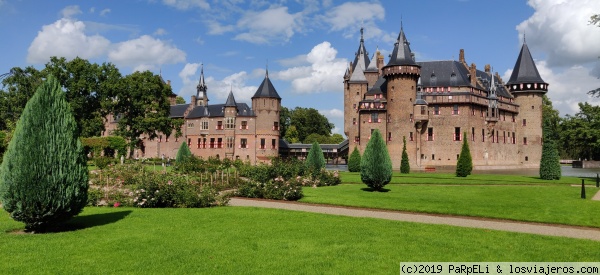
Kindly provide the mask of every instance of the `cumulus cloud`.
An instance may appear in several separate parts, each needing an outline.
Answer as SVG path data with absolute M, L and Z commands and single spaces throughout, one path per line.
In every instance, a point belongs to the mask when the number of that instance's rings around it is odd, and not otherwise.
M 51 24 L 43 26 L 32 42 L 28 50 L 27 61 L 30 63 L 38 64 L 47 62 L 51 56 L 57 56 L 71 59 L 78 56 L 85 59 L 94 58 L 103 55 L 111 44 L 109 40 L 99 35 L 89 35 L 85 34 L 86 26 L 83 22 L 67 18 L 63 18 Z M 72 14 L 73 8 L 70 8 L 71 12 L 65 14 Z
M 61 9 L 61 14 L 63 18 L 71 18 L 75 15 L 83 13 L 82 12 L 79 7 L 80 6 L 74 5 L 73 5 L 65 7 L 62 11 Z
M 375 22 L 383 20 L 385 17 L 385 10 L 381 3 L 359 2 L 348 2 L 335 7 L 334 7 L 325 14 L 322 19 L 330 25 L 332 31 L 342 31 L 345 38 L 350 38 L 356 35 L 361 27 L 365 28 L 364 36 L 366 39 L 373 38 L 378 38 L 388 42 L 395 41 L 395 37 L 390 34 L 385 32 L 378 27 Z
M 275 7 L 259 12 L 247 12 L 237 23 L 237 27 L 245 30 L 246 31 L 235 36 L 235 39 L 245 41 L 256 44 L 266 44 L 277 41 L 287 42 L 301 26 L 302 18 L 300 14 L 290 14 L 287 7 Z
M 516 27 L 519 33 L 521 40 L 525 34 L 527 44 L 534 48 L 541 49 L 547 53 L 548 66 L 563 66 L 567 67 L 588 62 L 595 61 L 600 54 L 600 47 L 589 46 L 592 45 L 597 45 L 600 40 L 600 32 L 597 27 L 588 24 L 590 16 L 600 10 L 600 1 L 594 0 L 566 1 L 562 0 L 529 0 L 528 4 L 535 10 L 534 14 Z
M 101 16 L 105 16 L 107 14 L 111 12 L 111 9 L 105 8 L 107 9 L 103 9 L 100 13 Z
M 171 6 L 181 10 L 185 10 L 193 8 L 200 8 L 204 10 L 209 10 L 210 8 L 210 4 L 205 0 L 163 0 L 163 3 L 169 6 Z
M 213 35 L 219 35 L 224 34 L 224 33 L 233 31 L 236 28 L 232 25 L 225 25 L 225 26 L 218 22 L 213 20 L 208 20 L 210 21 L 206 21 L 207 26 L 209 30 L 208 29 L 208 34 Z
M 334 92 L 342 91 L 343 86 L 339 83 L 343 77 L 348 61 L 342 58 L 336 58 L 337 50 L 333 48 L 329 42 L 325 41 L 315 46 L 305 58 L 310 64 L 310 66 L 293 67 L 275 74 L 276 78 L 283 80 L 291 81 L 292 85 L 292 91 L 298 93 L 303 93 Z
M 167 33 L 167 31 L 166 30 L 162 28 L 158 28 L 153 34 L 153 35 L 158 36 L 166 35 Z
M 109 52 L 108 56 L 110 61 L 118 65 L 123 66 L 133 67 L 135 71 L 138 71 L 155 69 L 157 65 L 168 64 L 173 64 L 185 61 L 186 54 L 181 50 L 167 42 L 154 38 L 148 35 L 143 35 L 141 37 L 123 42 L 117 44 L 115 48 Z

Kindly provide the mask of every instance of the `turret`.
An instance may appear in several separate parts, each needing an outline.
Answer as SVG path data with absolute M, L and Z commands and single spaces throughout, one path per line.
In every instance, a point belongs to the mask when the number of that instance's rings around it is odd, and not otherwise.
M 207 95 L 207 88 L 204 77 L 203 68 L 203 63 L 201 66 L 201 72 L 199 82 L 197 86 L 197 93 L 195 98 L 195 102 L 191 102 L 191 104 L 198 106 L 207 106 L 209 101 Z
M 279 121 L 281 105 L 281 99 L 269 78 L 267 69 L 264 79 L 252 98 L 252 107 L 256 116 L 256 130 L 255 134 L 258 147 L 256 154 L 257 161 L 262 162 L 269 162 L 271 158 L 276 157 L 278 153 L 280 133 L 280 121 Z

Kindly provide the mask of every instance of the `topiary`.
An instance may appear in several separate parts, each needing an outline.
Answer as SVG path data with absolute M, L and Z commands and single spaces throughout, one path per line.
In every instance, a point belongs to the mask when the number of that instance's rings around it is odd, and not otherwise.
M 466 138 L 465 137 L 463 143 L 462 147 L 461 152 L 457 161 L 456 172 L 456 176 L 459 177 L 465 177 L 471 174 L 473 168 L 472 159 L 468 143 Z M 468 136 L 464 132 L 463 137 L 464 137 Z
M 392 175 L 392 166 L 390 157 L 385 143 L 378 130 L 374 130 L 361 159 L 361 181 L 371 188 L 377 191 L 381 191 L 385 185 L 390 182 Z
M 360 167 L 361 157 L 357 147 L 355 147 L 348 160 L 348 171 L 351 172 L 360 172 Z
M 539 173 L 541 179 L 548 180 L 557 180 L 561 178 L 561 174 L 560 157 L 556 146 L 553 140 L 549 139 L 545 139 L 542 148 L 542 153 L 540 166 Z
M 78 136 L 77 125 L 63 91 L 57 80 L 52 75 L 37 88 L 35 94 L 26 105 L 15 130 L 14 136 L 9 145 L 0 170 L 0 198 L 4 208 L 10 215 L 14 219 L 25 223 L 25 230 L 35 232 L 46 231 L 80 213 L 87 203 L 88 181 L 88 171 L 84 149 Z
M 313 174 L 315 177 L 322 168 L 325 168 L 325 161 L 322 150 L 317 142 L 313 142 L 310 150 L 307 156 L 305 163 L 307 169 L 309 173 Z
M 406 137 L 403 137 L 403 149 L 402 153 L 401 160 L 400 172 L 403 174 L 409 174 L 410 172 L 410 166 L 407 152 L 406 147 Z

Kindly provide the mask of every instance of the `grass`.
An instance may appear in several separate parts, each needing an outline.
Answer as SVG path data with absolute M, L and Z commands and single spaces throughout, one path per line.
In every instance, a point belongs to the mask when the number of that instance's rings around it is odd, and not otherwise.
M 10 220 L 5 213 L 0 215 L 0 238 L 2 242 L 0 253 L 0 274 L 186 274 L 191 273 L 214 274 L 289 274 L 395 274 L 401 261 L 595 261 L 600 258 L 600 247 L 593 241 L 437 225 L 430 225 L 364 218 L 357 218 L 270 209 L 223 207 L 207 209 L 168 209 L 86 208 L 83 214 L 70 222 L 73 231 L 37 235 L 6 233 L 24 227 L 19 223 Z
M 581 188 L 561 185 L 539 186 L 525 186 L 521 185 L 511 186 L 472 186 L 466 185 L 446 186 L 389 184 L 384 187 L 390 192 L 371 192 L 365 191 L 367 185 L 349 184 L 343 184 L 338 186 L 303 189 L 305 197 L 299 201 L 303 202 L 373 208 L 420 212 L 472 216 L 508 219 L 514 220 L 564 224 L 596 227 L 600 227 L 600 201 L 594 201 L 590 199 L 599 190 L 594 187 L 586 187 L 587 200 L 580 199 Z
M 581 178 L 575 177 L 563 177 L 559 180 L 543 180 L 538 177 L 521 175 L 473 174 L 465 178 L 457 177 L 453 174 L 445 173 L 420 173 L 402 174 L 398 172 L 394 172 L 390 183 L 403 184 L 425 184 L 448 185 L 560 185 L 581 184 Z M 340 172 L 340 177 L 343 183 L 362 183 L 359 172 Z M 586 184 L 595 185 L 595 178 L 585 178 Z

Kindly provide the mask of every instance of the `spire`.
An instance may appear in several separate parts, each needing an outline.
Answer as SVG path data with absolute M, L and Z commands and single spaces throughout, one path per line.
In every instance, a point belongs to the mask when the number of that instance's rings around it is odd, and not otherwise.
M 263 81 L 252 98 L 252 99 L 257 98 L 272 98 L 281 99 L 274 87 L 268 76 L 268 67 L 267 69 L 264 80 Z
M 488 97 L 495 100 L 497 98 L 496 93 L 496 87 L 495 76 L 492 68 L 491 74 L 491 78 L 489 91 L 489 95 Z
M 379 52 L 377 49 L 376 53 L 373 54 L 368 66 L 365 71 L 366 72 L 378 72 L 379 70 L 377 66 L 377 53 Z
M 534 62 L 530 52 L 528 48 L 527 44 L 523 43 L 521 50 L 509 80 L 507 83 L 508 85 L 515 84 L 523 84 L 527 83 L 532 84 L 546 84 L 540 75 Z
M 236 101 L 235 101 L 233 93 L 231 89 L 226 102 L 225 105 L 225 107 L 237 107 Z
M 361 26 L 360 33 L 361 31 L 361 37 L 359 47 L 356 53 L 355 58 L 352 64 L 352 69 L 353 73 L 355 71 L 357 66 L 361 66 L 363 71 L 367 68 L 369 64 L 369 60 L 368 53 L 365 48 L 364 43 L 364 38 L 363 34 L 364 30 Z
M 401 65 L 418 66 L 414 60 L 413 55 L 410 49 L 410 44 L 406 38 L 403 28 L 402 22 L 401 24 L 401 28 L 396 42 L 388 63 L 386 66 L 397 66 Z
M 202 106 L 208 105 L 207 88 L 204 77 L 203 68 L 203 64 L 201 64 L 201 70 L 199 82 L 197 86 L 197 91 L 196 98 L 197 102 L 192 102 L 192 104 L 200 105 L 204 105 Z

